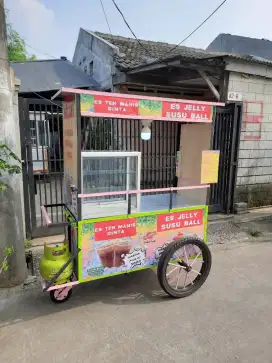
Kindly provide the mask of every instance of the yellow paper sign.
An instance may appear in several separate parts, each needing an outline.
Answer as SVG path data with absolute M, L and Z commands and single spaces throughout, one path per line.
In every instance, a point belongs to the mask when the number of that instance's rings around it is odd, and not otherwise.
M 206 184 L 217 183 L 218 181 L 218 177 L 219 161 L 220 151 L 216 150 L 211 151 L 209 150 L 203 150 L 202 153 L 201 175 L 201 184 Z

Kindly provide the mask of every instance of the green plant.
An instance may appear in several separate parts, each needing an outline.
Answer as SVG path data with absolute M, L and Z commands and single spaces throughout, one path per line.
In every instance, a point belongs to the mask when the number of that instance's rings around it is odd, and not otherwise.
M 2 181 L 3 176 L 7 175 L 20 174 L 21 172 L 21 166 L 16 164 L 17 163 L 21 163 L 20 159 L 18 158 L 6 144 L 0 144 L 0 192 L 1 192 L 7 188 L 7 184 Z
M 8 186 L 5 182 L 3 182 L 2 178 L 7 175 L 20 174 L 21 172 L 21 166 L 20 166 L 15 163 L 21 163 L 20 159 L 18 158 L 6 144 L 0 144 L 0 193 L 4 191 Z M 3 271 L 7 271 L 9 266 L 8 264 L 8 260 L 9 256 L 13 253 L 14 250 L 13 247 L 5 247 L 3 257 L 4 255 L 3 261 L 0 262 L 0 275 Z
M 9 248 L 10 247 L 6 247 L 4 251 L 4 258 L 2 262 L 0 262 L 0 275 L 3 271 L 7 271 L 9 266 L 8 264 L 8 260 L 9 256 L 14 252 L 13 247 Z
M 6 25 L 7 36 L 8 46 L 8 55 L 9 61 L 18 61 L 35 60 L 36 56 L 35 55 L 29 56 L 26 48 L 26 44 L 25 41 L 15 29 L 14 31 L 12 24 L 11 24 L 7 22 Z M 8 14 L 8 10 L 5 10 L 6 16 L 7 18 Z
M 28 249 L 32 247 L 32 241 L 27 239 L 25 239 L 24 244 L 25 249 Z
M 251 235 L 250 236 L 254 237 L 258 237 L 261 236 L 262 232 L 256 229 L 251 229 L 247 232 Z

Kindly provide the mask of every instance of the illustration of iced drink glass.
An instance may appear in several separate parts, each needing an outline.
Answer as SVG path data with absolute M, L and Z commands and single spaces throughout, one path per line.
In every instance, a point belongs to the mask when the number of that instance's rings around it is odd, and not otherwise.
M 131 248 L 131 242 L 127 240 L 125 241 L 118 241 L 115 245 L 114 252 L 115 250 L 114 257 L 114 267 L 120 267 L 124 262 L 123 255 L 125 255 L 129 253 Z
M 114 267 L 114 246 L 112 242 L 110 242 L 108 243 L 103 245 L 97 248 L 97 251 L 100 258 L 101 262 L 103 266 L 109 268 Z

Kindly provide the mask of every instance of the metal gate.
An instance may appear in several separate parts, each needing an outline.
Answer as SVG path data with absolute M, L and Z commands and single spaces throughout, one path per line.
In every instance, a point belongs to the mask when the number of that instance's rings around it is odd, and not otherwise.
M 43 227 L 43 222 L 41 216 L 41 206 L 45 204 L 56 204 L 62 202 L 62 187 L 63 167 L 62 144 L 62 124 L 63 120 L 61 103 L 37 99 L 25 99 L 19 98 L 19 104 L 20 126 L 23 176 L 26 232 L 27 238 L 42 236 L 62 232 L 61 230 L 49 230 Z M 63 219 L 62 211 L 55 208 L 51 214 L 51 218 L 56 222 Z
M 223 107 L 218 107 L 216 111 L 216 118 L 213 124 L 212 145 L 212 150 L 220 150 L 218 182 L 217 184 L 212 184 L 210 189 L 209 198 L 209 212 L 219 212 L 228 213 L 233 212 L 234 206 L 234 197 L 236 184 L 238 163 L 238 155 L 240 136 L 242 113 L 242 105 L 233 103 Z

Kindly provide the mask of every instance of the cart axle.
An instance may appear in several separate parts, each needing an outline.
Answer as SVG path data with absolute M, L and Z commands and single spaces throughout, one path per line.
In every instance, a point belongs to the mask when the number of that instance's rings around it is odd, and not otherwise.
M 186 272 L 190 272 L 192 269 L 192 267 L 185 262 L 183 261 L 178 261 L 178 264 L 183 267 L 185 268 Z

